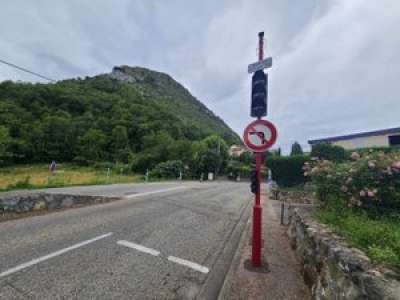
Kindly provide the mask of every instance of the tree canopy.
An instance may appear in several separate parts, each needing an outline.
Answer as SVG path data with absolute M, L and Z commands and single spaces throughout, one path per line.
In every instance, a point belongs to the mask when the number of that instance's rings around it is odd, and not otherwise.
M 158 78 L 143 85 L 130 84 L 105 75 L 90 78 L 66 80 L 51 84 L 40 84 L 18 83 L 7 81 L 0 83 L 0 164 L 47 162 L 52 160 L 90 164 L 107 161 L 112 162 L 130 163 L 133 170 L 137 172 L 143 172 L 147 169 L 151 169 L 161 162 L 179 160 L 195 172 L 220 172 L 226 165 L 228 145 L 241 142 L 238 136 L 185 89 L 171 79 L 166 81 Z M 156 94 L 149 84 L 156 85 L 158 79 L 163 85 L 163 90 Z

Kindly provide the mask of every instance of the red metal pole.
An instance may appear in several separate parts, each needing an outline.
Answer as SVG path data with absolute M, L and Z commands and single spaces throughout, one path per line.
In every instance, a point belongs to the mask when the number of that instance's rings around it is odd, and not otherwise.
M 262 157 L 262 153 L 255 153 L 256 165 L 256 169 L 257 173 L 258 181 L 257 191 L 255 195 L 255 202 L 253 208 L 253 229 L 252 252 L 252 265 L 255 267 L 261 267 L 261 259 L 262 237 L 262 213 L 261 200 L 261 173 Z M 258 34 L 259 38 L 259 50 L 258 57 L 259 61 L 263 61 L 263 37 L 265 33 L 261 32 Z
M 261 262 L 262 232 L 262 218 L 261 195 L 261 175 L 262 153 L 256 153 L 256 168 L 258 180 L 258 186 L 257 191 L 255 195 L 255 202 L 253 208 L 253 232 L 252 255 L 252 265 L 255 267 L 261 267 Z

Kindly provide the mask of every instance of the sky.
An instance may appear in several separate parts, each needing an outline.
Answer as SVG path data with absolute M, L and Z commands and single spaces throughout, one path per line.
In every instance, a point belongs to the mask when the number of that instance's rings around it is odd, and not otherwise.
M 307 149 L 307 140 L 400 126 L 400 70 L 399 66 L 400 40 L 400 1 L 396 0 L 252 0 L 201 0 L 163 0 L 95 0 L 3 0 L 0 4 L 0 59 L 13 63 L 57 80 L 108 73 L 116 65 L 140 66 L 167 73 L 189 89 L 191 93 L 210 108 L 241 136 L 246 125 L 253 120 L 249 111 L 250 103 L 251 77 L 247 72 L 247 65 L 257 60 L 257 35 L 260 30 L 265 32 L 265 56 L 273 56 L 273 67 L 268 69 L 269 77 L 268 120 L 274 122 L 278 131 L 278 139 L 274 148 L 281 147 L 286 154 L 295 140 Z M 0 80 L 17 80 L 34 82 L 46 81 L 0 63 Z

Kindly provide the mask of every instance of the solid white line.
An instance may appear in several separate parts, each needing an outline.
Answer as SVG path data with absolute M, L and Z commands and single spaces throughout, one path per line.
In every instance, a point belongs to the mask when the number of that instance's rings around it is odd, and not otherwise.
M 146 196 L 148 195 L 160 193 L 165 192 L 176 190 L 182 189 L 186 189 L 189 187 L 184 186 L 181 186 L 177 187 L 170 188 L 154 191 L 146 192 L 135 194 L 133 194 L 125 196 L 125 198 L 129 198 L 128 199 L 142 196 Z
M 172 256 L 169 256 L 167 259 L 170 261 L 186 266 L 193 269 L 194 270 L 207 274 L 209 271 L 210 270 L 206 267 L 190 261 L 176 257 Z
M 125 246 L 139 251 L 142 252 L 156 256 L 160 255 L 160 252 L 154 249 L 148 248 L 141 245 L 137 244 L 127 241 L 123 240 L 119 240 L 117 243 L 117 244 Z
M 104 238 L 111 236 L 114 233 L 106 233 L 108 234 L 101 235 L 89 240 L 84 241 L 80 243 L 74 245 L 57 251 L 41 257 L 15 267 L 1 273 L 0 274 L 0 278 L 3 277 L 7 276 L 11 274 L 39 263 L 63 254 L 70 251 L 89 244 Z

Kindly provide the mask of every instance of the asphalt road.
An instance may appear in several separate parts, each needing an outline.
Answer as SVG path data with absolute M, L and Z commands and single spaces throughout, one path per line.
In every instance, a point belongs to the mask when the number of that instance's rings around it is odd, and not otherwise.
M 0 223 L 0 299 L 174 299 L 213 298 L 219 288 L 236 247 L 241 229 L 240 224 L 245 222 L 247 209 L 251 196 L 247 183 L 221 182 L 210 183 L 184 182 L 180 183 L 159 183 L 99 186 L 52 189 L 45 192 L 123 197 L 125 199 L 108 203 L 66 210 Z

